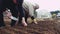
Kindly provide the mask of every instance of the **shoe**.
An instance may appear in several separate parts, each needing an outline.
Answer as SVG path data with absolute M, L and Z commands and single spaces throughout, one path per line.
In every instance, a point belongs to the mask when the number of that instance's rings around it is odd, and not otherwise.
M 35 24 L 38 24 L 36 19 L 33 20 Z

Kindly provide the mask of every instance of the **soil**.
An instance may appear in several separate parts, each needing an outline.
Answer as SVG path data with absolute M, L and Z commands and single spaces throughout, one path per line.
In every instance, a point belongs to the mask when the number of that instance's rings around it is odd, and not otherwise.
M 21 23 L 19 26 L 19 24 L 15 26 L 11 27 L 9 25 L 6 21 L 6 25 L 8 26 L 1 28 L 0 29 L 0 34 L 60 34 L 60 23 L 53 20 L 54 21 L 47 20 L 45 21 L 38 21 L 38 24 L 31 23 L 27 25 L 29 26 L 26 27 L 21 25 Z M 8 19 L 7 18 L 7 20 L 8 20 Z

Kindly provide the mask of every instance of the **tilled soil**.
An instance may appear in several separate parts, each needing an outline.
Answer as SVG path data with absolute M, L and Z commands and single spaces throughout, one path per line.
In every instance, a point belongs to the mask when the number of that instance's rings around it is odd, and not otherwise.
M 39 21 L 38 24 L 33 24 L 35 23 L 28 24 L 28 26 L 26 27 L 21 25 L 17 25 L 13 27 L 8 26 L 8 25 L 5 27 L 4 28 L 0 28 L 0 34 L 60 34 L 60 24 L 59 26 L 56 22 L 55 24 L 55 21 L 51 21 L 48 20 L 44 21 Z

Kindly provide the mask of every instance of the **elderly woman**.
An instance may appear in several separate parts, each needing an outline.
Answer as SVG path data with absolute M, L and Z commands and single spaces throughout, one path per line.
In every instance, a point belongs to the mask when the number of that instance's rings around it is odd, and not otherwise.
M 35 24 L 37 24 L 37 23 L 36 19 L 35 19 L 37 15 L 36 14 L 36 9 L 40 8 L 39 7 L 39 5 L 35 3 L 27 2 L 29 1 L 24 1 L 23 6 L 24 9 L 27 17 L 25 18 L 28 19 L 26 18 L 31 17 Z M 28 15 L 29 16 L 27 16 L 27 15 Z

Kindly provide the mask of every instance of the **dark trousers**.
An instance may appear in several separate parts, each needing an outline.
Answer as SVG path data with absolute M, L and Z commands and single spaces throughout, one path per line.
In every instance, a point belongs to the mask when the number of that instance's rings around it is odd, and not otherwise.
M 3 4 L 3 0 L 0 0 L 0 27 L 5 26 L 3 18 L 3 8 L 4 10 Z
M 23 0 L 17 0 L 17 4 L 19 4 L 17 6 L 20 14 L 19 17 L 19 22 L 20 20 L 21 19 L 23 18 L 21 17 L 25 17 L 25 11 L 24 11 L 22 6 L 23 2 Z
M 5 26 L 3 18 L 3 12 L 0 11 L 0 27 Z
M 23 16 L 24 17 L 25 17 L 25 13 L 22 6 L 23 2 L 23 0 L 16 0 L 17 4 L 16 2 L 16 10 L 18 11 L 20 15 L 19 16 L 19 20 L 18 24 L 20 24 Z M 14 26 L 15 25 L 15 21 L 12 21 L 11 26 Z M 14 14 L 13 16 L 15 17 L 14 15 L 16 15 L 17 16 L 18 13 L 17 12 L 15 13 Z

